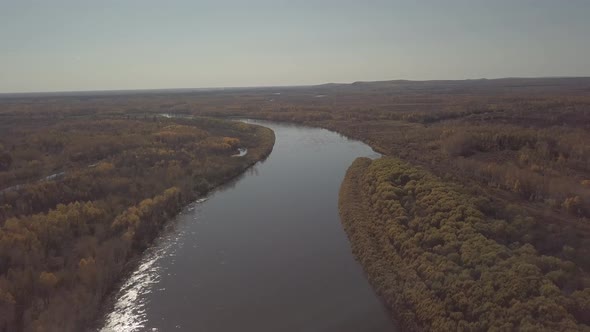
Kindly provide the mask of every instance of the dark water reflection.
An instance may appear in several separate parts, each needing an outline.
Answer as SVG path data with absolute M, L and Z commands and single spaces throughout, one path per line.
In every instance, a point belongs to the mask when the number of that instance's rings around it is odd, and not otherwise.
M 276 142 L 273 152 L 265 162 L 259 163 L 238 180 L 211 195 L 206 201 L 195 203 L 185 209 L 169 231 L 164 234 L 148 252 L 138 270 L 127 282 L 117 297 L 115 307 L 105 320 L 105 331 L 393 331 L 395 327 L 367 282 L 358 263 L 353 258 L 348 241 L 339 220 L 337 206 L 338 191 L 346 169 L 357 156 L 377 156 L 368 146 L 323 129 L 256 121 L 276 131 Z

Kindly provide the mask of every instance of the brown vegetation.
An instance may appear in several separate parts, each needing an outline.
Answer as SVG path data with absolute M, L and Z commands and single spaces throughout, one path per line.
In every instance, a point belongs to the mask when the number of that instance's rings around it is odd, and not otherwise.
M 525 211 L 511 209 L 500 204 L 494 206 L 494 216 L 486 212 L 490 210 L 489 202 L 464 193 L 462 188 L 443 181 L 425 171 L 390 157 L 385 157 L 374 161 L 359 158 L 351 166 L 342 185 L 339 204 L 343 223 L 352 243 L 353 250 L 365 268 L 373 285 L 393 310 L 404 326 L 411 330 L 433 330 L 444 331 L 467 330 L 523 330 L 527 331 L 586 330 L 590 328 L 587 312 L 587 301 L 590 290 L 590 276 L 576 268 L 576 263 L 567 257 L 576 257 L 578 248 L 564 247 L 562 253 L 556 256 L 544 255 L 528 242 L 527 237 L 534 223 Z M 506 215 L 503 219 L 497 218 L 497 214 Z
M 0 138 L 4 147 L 0 155 L 4 167 L 0 175 L 0 331 L 79 331 L 96 315 L 100 302 L 120 277 L 126 265 L 150 244 L 164 224 L 187 203 L 240 173 L 252 164 L 268 155 L 274 143 L 274 134 L 267 128 L 239 123 L 202 118 L 192 119 L 166 119 L 162 118 L 130 119 L 116 117 L 95 119 L 83 118 L 53 120 L 38 118 L 19 126 L 6 126 Z M 248 147 L 248 155 L 238 158 L 232 158 L 238 147 Z
M 271 88 L 200 91 L 159 91 L 113 95 L 95 94 L 21 96 L 0 99 L 0 131 L 15 128 L 7 137 L 16 138 L 38 121 L 55 124 L 64 119 L 108 117 L 148 122 L 161 113 L 215 116 L 240 116 L 292 122 L 327 128 L 363 141 L 381 153 L 405 161 L 402 169 L 420 167 L 430 181 L 445 189 L 442 202 L 472 208 L 479 221 L 451 220 L 447 210 L 421 216 L 421 222 L 433 233 L 442 222 L 454 223 L 455 229 L 446 229 L 445 236 L 459 238 L 463 226 L 474 230 L 478 246 L 500 256 L 480 264 L 461 262 L 461 247 L 447 247 L 436 235 L 415 248 L 437 256 L 445 264 L 458 264 L 449 273 L 484 265 L 492 277 L 511 278 L 504 283 L 515 288 L 525 287 L 527 293 L 504 292 L 502 299 L 514 298 L 522 307 L 497 299 L 490 293 L 481 293 L 472 300 L 504 318 L 498 321 L 520 327 L 582 328 L 590 314 L 587 274 L 590 266 L 590 78 L 560 78 L 496 80 L 359 82 L 352 84 L 330 84 L 309 87 Z M 64 164 L 56 163 L 53 151 L 60 151 L 61 139 L 58 135 L 50 140 L 29 141 L 29 147 L 43 146 L 43 152 L 30 151 L 26 146 L 16 155 L 11 152 L 13 143 L 0 140 L 0 183 L 12 186 L 73 167 L 78 169 L 97 162 L 102 154 L 121 150 L 117 139 L 102 137 L 104 149 L 75 149 L 73 144 Z M 439 267 L 431 265 L 434 276 L 409 261 L 405 261 L 404 273 L 427 285 L 416 290 L 414 302 L 427 301 L 409 309 L 399 305 L 402 320 L 430 308 L 429 318 L 421 317 L 417 324 L 436 321 L 444 326 L 484 327 L 496 318 L 472 311 L 471 302 L 439 298 L 459 286 L 439 279 Z M 397 276 L 397 265 L 391 265 L 398 253 L 379 241 L 398 239 L 395 234 L 378 233 L 362 241 L 362 248 L 352 239 L 358 257 L 372 256 L 361 259 L 373 284 L 379 287 L 387 283 L 388 293 L 380 292 L 391 305 L 399 302 L 415 284 L 404 284 L 398 279 L 379 280 L 368 266 L 373 261 L 390 276 Z M 184 135 L 199 135 L 175 128 L 154 136 L 162 144 L 173 144 Z M 537 294 L 548 299 L 550 312 L 536 311 L 543 302 Z M 44 275 L 41 289 L 45 292 L 50 288 L 52 277 Z M 515 271 L 514 263 L 526 259 L 524 271 Z M 424 209 L 438 209 L 438 200 L 424 204 Z M 524 285 L 521 276 L 534 276 L 537 281 Z M 475 284 L 488 290 L 488 285 L 469 274 Z M 382 197 L 382 204 L 395 204 L 393 197 Z M 42 211 L 37 207 L 25 205 L 15 209 Z M 217 141 L 221 151 L 234 143 Z M 529 317 L 521 325 L 513 321 L 514 317 Z M 12 216 L 14 207 L 4 207 L 5 216 Z M 403 260 L 413 258 L 414 251 L 404 252 Z M 45 206 L 56 206 L 44 194 Z M 421 198 L 405 193 L 408 199 L 419 202 Z M 68 193 L 75 195 L 77 186 L 68 186 Z M 140 187 L 132 189 L 135 194 L 145 192 Z M 13 169 L 9 177 L 1 170 Z M 100 190 L 118 190 L 113 185 Z M 439 253 L 434 248 L 455 251 Z M 503 289 L 501 285 L 493 284 L 493 290 Z M 60 179 L 67 184 L 68 172 Z M 150 197 L 135 197 L 136 202 Z M 5 293 L 0 292 L 0 298 L 8 298 Z M 516 312 L 508 313 L 506 308 L 513 308 Z M 21 196 L 30 200 L 31 193 Z M 359 223 L 359 231 L 367 224 Z M 107 204 L 119 204 L 116 199 Z

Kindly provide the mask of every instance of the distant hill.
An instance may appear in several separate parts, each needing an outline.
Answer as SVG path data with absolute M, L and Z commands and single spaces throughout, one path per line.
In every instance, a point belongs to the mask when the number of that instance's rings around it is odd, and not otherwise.
M 514 92 L 543 93 L 549 91 L 555 92 L 562 89 L 570 92 L 590 92 L 590 77 L 552 77 L 526 78 L 510 77 L 512 78 L 449 80 L 432 80 L 416 81 L 403 79 L 382 81 L 358 81 L 351 83 L 326 83 L 317 85 L 299 86 L 238 87 L 214 88 L 185 88 L 163 89 L 113 90 L 91 91 L 75 91 L 16 93 L 0 93 L 0 98 L 61 97 L 100 97 L 109 96 L 182 94 L 197 93 L 225 93 L 238 91 L 243 92 L 292 91 L 307 92 L 312 91 L 316 93 L 328 94 L 332 92 L 364 92 L 368 91 L 419 94 L 425 93 L 438 94 L 472 93 L 479 94 L 494 94 L 500 92 Z
M 555 92 L 561 90 L 572 92 L 590 92 L 590 77 L 550 77 L 548 78 L 510 78 L 488 79 L 444 80 L 432 80 L 422 81 L 400 80 L 376 81 L 369 82 L 359 81 L 348 84 L 340 83 L 333 83 L 317 85 L 309 88 L 321 90 L 324 93 L 328 93 L 329 89 L 335 92 L 355 92 L 353 91 L 364 92 L 369 91 L 382 92 L 389 89 L 392 92 L 417 93 L 443 93 L 447 94 L 462 93 L 490 94 L 501 92 L 518 92 L 541 93 L 549 91 Z

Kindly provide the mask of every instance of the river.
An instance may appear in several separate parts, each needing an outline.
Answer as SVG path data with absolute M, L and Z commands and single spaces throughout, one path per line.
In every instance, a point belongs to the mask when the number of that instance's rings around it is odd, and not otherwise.
M 275 132 L 276 142 L 272 153 L 266 160 L 255 165 L 238 179 L 185 208 L 144 255 L 137 269 L 124 282 L 107 310 L 100 331 L 287 331 L 396 331 L 396 327 L 364 276 L 361 266 L 355 261 L 338 216 L 338 191 L 346 170 L 355 158 L 362 156 L 374 157 L 378 156 L 369 146 L 327 130 L 272 122 L 246 120 L 269 127 Z

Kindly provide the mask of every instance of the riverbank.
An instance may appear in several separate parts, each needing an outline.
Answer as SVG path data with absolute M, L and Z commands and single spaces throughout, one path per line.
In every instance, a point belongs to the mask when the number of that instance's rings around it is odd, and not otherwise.
M 488 330 L 492 329 L 557 330 L 588 330 L 586 311 L 587 291 L 568 292 L 568 282 L 583 282 L 583 274 L 574 268 L 573 263 L 559 258 L 541 255 L 530 244 L 514 241 L 506 244 L 505 238 L 519 236 L 518 227 L 528 219 L 524 211 L 515 211 L 513 207 L 491 211 L 486 208 L 486 199 L 479 197 L 470 197 L 461 186 L 446 182 L 420 168 L 412 166 L 393 157 L 385 157 L 372 161 L 365 158 L 356 160 L 348 170 L 340 191 L 339 208 L 343 225 L 350 239 L 354 254 L 363 266 L 371 283 L 406 330 Z
M 210 194 L 230 183 L 240 177 L 249 169 L 258 163 L 264 161 L 272 152 L 275 142 L 275 137 L 274 133 L 271 129 L 253 124 L 246 124 L 256 129 L 255 135 L 259 140 L 260 144 L 246 148 L 240 148 L 240 157 L 246 158 L 248 154 L 248 161 L 240 171 L 232 174 L 215 182 L 211 182 L 209 188 L 201 193 L 197 196 L 192 197 L 184 202 L 172 216 L 171 214 L 165 222 L 168 223 L 175 219 L 180 211 L 193 202 L 199 203 L 205 201 Z M 137 274 L 139 269 L 140 274 L 153 263 L 153 258 L 146 263 L 144 262 L 140 268 L 141 263 L 144 258 L 144 252 L 140 252 L 135 255 L 125 265 L 124 271 L 121 275 L 120 279 L 109 291 L 103 303 L 101 312 L 97 315 L 94 321 L 86 331 L 91 332 L 103 329 L 106 332 L 111 332 L 103 327 L 105 318 L 112 311 L 118 309 L 114 308 L 119 289 L 124 289 L 128 280 Z M 232 158 L 237 155 L 231 155 Z M 245 151 L 249 153 L 241 153 Z
M 270 129 L 259 126 L 201 117 L 186 119 L 145 118 L 141 119 L 111 118 L 106 116 L 98 119 L 82 118 L 62 119 L 58 123 L 44 119 L 28 122 L 28 127 L 11 129 L 20 131 L 18 136 L 5 133 L 0 138 L 12 145 L 13 163 L 3 176 L 27 180 L 18 188 L 0 195 L 0 285 L 0 330 L 24 331 L 41 329 L 78 332 L 94 319 L 104 298 L 143 252 L 150 247 L 164 225 L 186 205 L 221 185 L 227 183 L 270 154 L 274 145 L 274 133 Z M 31 156 L 48 162 L 52 168 L 69 170 L 61 176 L 39 181 L 37 173 L 50 166 L 26 162 Z M 239 158 L 231 157 L 240 148 L 246 148 L 250 152 Z

